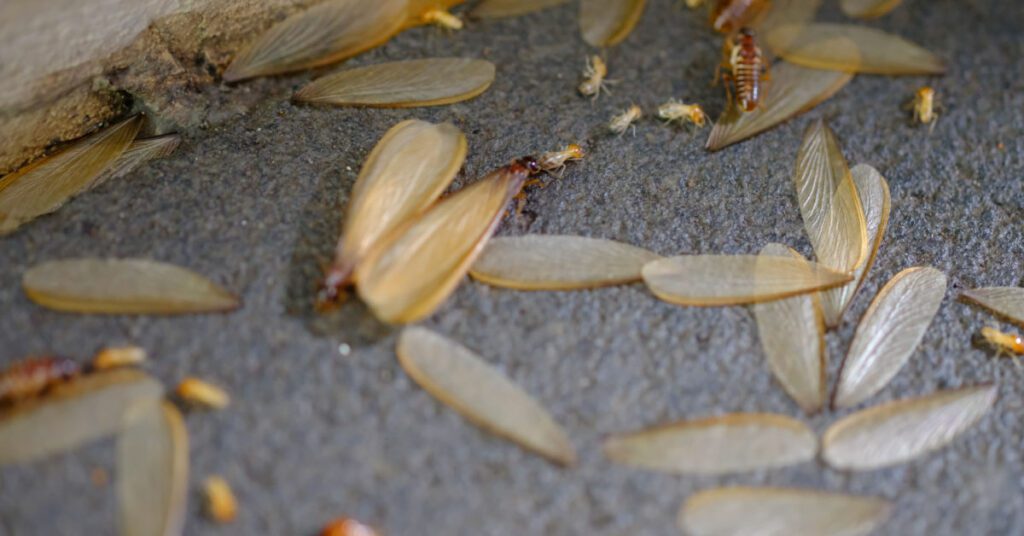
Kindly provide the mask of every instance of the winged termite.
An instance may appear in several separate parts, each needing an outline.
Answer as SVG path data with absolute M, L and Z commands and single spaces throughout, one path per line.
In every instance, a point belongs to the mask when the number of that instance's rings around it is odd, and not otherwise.
M 599 97 L 602 91 L 609 93 L 608 85 L 613 82 L 605 79 L 608 73 L 607 66 L 603 58 L 599 55 L 595 54 L 588 58 L 583 73 L 584 80 L 577 87 L 578 92 L 583 96 L 588 96 L 595 100 Z
M 105 370 L 124 367 L 137 366 L 144 362 L 148 356 L 143 348 L 135 346 L 124 346 L 122 347 L 108 347 L 101 350 L 95 355 L 91 362 L 91 366 L 92 370 Z
M 178 535 L 183 533 L 187 502 L 189 463 L 188 434 L 179 411 L 169 402 L 150 401 L 135 406 L 126 415 L 124 427 L 117 444 L 117 486 L 119 499 L 120 533 L 126 536 Z
M 862 266 L 867 260 L 868 248 L 866 221 L 857 190 L 835 135 L 820 118 L 806 129 L 795 167 L 794 180 L 798 202 L 807 233 L 819 263 L 841 272 L 851 272 Z M 833 316 L 836 312 L 826 310 L 825 315 Z M 831 307 L 831 302 L 823 302 L 823 307 Z
M 752 26 L 761 18 L 772 5 L 771 0 L 717 0 L 711 9 L 709 21 L 713 29 L 721 33 L 732 34 L 744 27 Z
M 816 413 L 824 405 L 826 384 L 826 354 L 825 333 L 821 308 L 817 293 L 809 293 L 784 299 L 754 304 L 753 311 L 757 323 L 759 337 L 769 366 L 776 378 L 786 391 L 806 413 Z M 769 244 L 762 249 L 760 256 L 788 257 L 806 262 L 798 253 L 780 244 Z
M 235 520 L 238 508 L 235 496 L 228 482 L 221 476 L 215 475 L 207 478 L 203 484 L 205 499 L 205 511 L 210 518 L 218 523 L 229 523 Z
M 905 462 L 944 446 L 973 425 L 989 411 L 998 392 L 994 385 L 981 386 L 942 391 L 920 398 L 900 400 L 872 407 L 844 418 L 832 425 L 825 433 L 822 440 L 822 458 L 834 468 L 848 470 L 869 470 Z
M 828 305 L 824 306 L 826 327 L 837 327 L 843 314 L 863 282 L 866 274 L 872 265 L 876 256 L 887 226 L 890 208 L 890 197 L 888 184 L 879 172 L 867 164 L 859 164 L 850 170 L 864 214 L 869 247 L 867 260 L 853 271 L 854 280 L 844 286 L 823 292 L 821 296 L 822 302 Z
M 700 492 L 687 499 L 680 511 L 678 521 L 680 529 L 690 536 L 737 536 L 744 535 L 777 536 L 802 535 L 868 536 L 891 515 L 892 507 L 890 502 L 880 498 L 833 493 L 801 488 L 781 488 L 736 486 L 712 489 Z
M 142 259 L 101 259 L 81 258 L 46 262 L 32 267 L 24 274 L 22 282 L 26 295 L 39 305 L 59 311 L 99 314 L 178 314 L 224 311 L 238 308 L 239 302 L 236 297 L 205 278 L 189 270 L 169 264 Z
M 467 149 L 466 137 L 452 124 L 434 124 L 417 120 L 408 120 L 397 124 L 384 135 L 368 156 L 353 187 L 345 219 L 332 266 L 327 270 L 318 298 L 318 306 L 324 307 L 338 300 L 342 289 L 350 283 L 355 270 L 373 246 L 405 223 L 427 210 L 448 186 L 462 165 Z
M 627 109 L 613 117 L 609 122 L 608 127 L 611 132 L 620 136 L 632 127 L 635 134 L 635 127 L 633 123 L 642 117 L 642 111 L 640 107 L 634 104 Z
M 753 470 L 790 465 L 812 460 L 817 450 L 817 440 L 812 431 L 799 421 L 782 415 L 758 413 L 732 414 L 659 426 L 627 434 L 610 436 L 602 445 L 606 456 L 614 462 L 650 470 L 675 473 L 718 474 Z
M 1024 337 L 1017 333 L 1007 333 L 991 327 L 983 327 L 980 333 L 984 340 L 1001 354 L 1005 353 L 1013 357 L 1016 355 L 1024 355 Z M 1018 361 L 1014 359 L 1015 364 Z
M 425 59 L 398 61 L 349 69 L 317 79 L 304 87 L 295 94 L 294 100 L 319 104 L 398 108 L 443 105 L 471 99 L 486 91 L 495 78 L 495 65 L 488 61 L 466 58 L 430 58 Z
M 746 255 L 692 255 L 666 258 L 647 263 L 642 269 L 643 279 L 652 292 L 662 300 L 680 305 L 699 306 L 714 306 L 747 304 L 778 299 L 841 285 L 851 280 L 850 276 L 829 269 L 818 264 L 785 257 Z
M 1016 287 L 984 287 L 964 291 L 961 296 L 982 306 L 1012 321 L 1024 326 L 1024 288 Z
M 414 322 L 432 313 L 451 293 L 476 259 L 499 223 L 505 208 L 520 191 L 529 175 L 541 171 L 535 159 L 527 157 L 500 168 L 477 182 L 443 199 L 416 219 L 397 229 L 391 239 L 374 247 L 356 268 L 355 278 L 359 295 L 379 319 L 391 323 L 405 323 Z
M 187 403 L 214 409 L 222 409 L 226 407 L 230 404 L 230 397 L 226 391 L 219 387 L 203 380 L 193 377 L 189 377 L 180 382 L 174 393 Z
M 688 104 L 672 99 L 659 107 L 657 113 L 658 117 L 669 123 L 676 121 L 681 122 L 688 122 L 698 128 L 704 127 L 708 118 L 699 104 Z
M 545 409 L 517 385 L 460 344 L 424 328 L 410 327 L 403 330 L 396 351 L 402 367 L 416 383 L 433 396 L 461 414 L 473 423 L 562 465 L 572 465 L 575 461 L 575 450 L 566 434 Z
M 776 62 L 772 68 L 772 81 L 767 86 L 761 99 L 762 105 L 750 112 L 742 113 L 735 107 L 730 106 L 716 122 L 704 147 L 712 152 L 758 134 L 814 107 L 834 94 L 851 80 L 852 75 L 846 73 L 806 68 L 784 62 Z
M 163 388 L 159 382 L 138 370 L 120 369 L 89 374 L 53 386 L 44 396 L 28 399 L 0 413 L 0 464 L 28 462 L 72 449 L 84 444 L 115 433 L 120 430 L 125 410 L 137 402 L 157 400 L 163 395 Z
M 852 17 L 863 19 L 872 19 L 882 17 L 898 6 L 903 0 L 840 0 L 840 6 L 845 15 Z
M 81 368 L 76 361 L 67 358 L 55 356 L 44 356 L 27 358 L 12 364 L 0 372 L 0 405 L 13 403 L 36 396 L 54 386 L 77 376 L 81 373 Z
M 765 36 L 765 41 L 775 53 L 789 62 L 813 68 L 865 73 L 896 75 L 942 74 L 946 70 L 943 62 L 929 51 L 900 37 L 876 29 L 854 25 L 813 23 L 805 25 L 789 25 L 777 27 Z
M 484 0 L 475 6 L 470 13 L 472 17 L 481 18 L 497 18 L 517 16 L 526 14 L 564 4 L 569 0 Z
M 55 153 L 19 170 L 0 178 L 0 235 L 9 233 L 36 217 L 56 211 L 68 200 L 92 187 L 105 171 L 122 156 L 131 144 L 142 124 L 142 116 L 134 116 L 80 140 Z
M 833 400 L 834 407 L 849 407 L 864 401 L 884 387 L 904 365 L 919 344 L 938 309 L 946 290 L 946 276 L 941 272 L 931 267 L 918 267 L 904 270 L 891 279 L 879 292 L 862 318 L 843 364 Z
M 498 237 L 490 240 L 480 257 L 473 265 L 470 274 L 473 278 L 491 285 L 526 290 L 569 290 L 627 283 L 640 280 L 643 265 L 660 257 L 656 254 L 644 249 L 611 240 L 561 235 L 528 235 L 516 237 Z
M 632 32 L 644 10 L 646 0 L 581 0 L 580 4 L 579 19 L 580 30 L 585 41 L 592 46 L 601 47 L 616 45 L 623 40 Z
M 97 178 L 91 184 L 88 188 L 93 188 L 109 180 L 118 178 L 132 171 L 141 165 L 151 160 L 163 158 L 171 154 L 179 146 L 181 139 L 178 135 L 171 134 L 162 136 L 134 140 L 120 157 L 116 160 Z

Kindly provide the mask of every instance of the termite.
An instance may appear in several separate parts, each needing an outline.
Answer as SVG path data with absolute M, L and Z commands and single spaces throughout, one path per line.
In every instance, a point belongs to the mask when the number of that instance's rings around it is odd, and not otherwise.
M 634 104 L 630 106 L 627 110 L 613 117 L 610 121 L 608 127 L 611 132 L 621 135 L 632 126 L 634 122 L 642 116 L 642 111 L 640 107 Z
M 996 348 L 999 355 L 1006 353 L 1014 358 L 1014 363 L 1019 364 L 1015 355 L 1024 355 L 1024 339 L 1020 334 L 1000 332 L 998 329 L 987 327 L 981 329 L 981 335 L 987 343 Z
M 684 122 L 688 121 L 697 127 L 704 127 L 708 118 L 699 104 L 686 104 L 673 99 L 658 108 L 658 117 L 665 120 L 669 123 L 676 121 Z
M 603 59 L 598 55 L 594 55 L 588 59 L 583 74 L 585 78 L 578 86 L 579 93 L 584 96 L 589 96 L 596 100 L 601 92 L 610 93 L 607 86 L 612 82 L 605 79 L 607 75 L 607 66 Z
M 560 177 L 568 161 L 584 159 L 585 155 L 584 149 L 579 144 L 569 144 L 563 150 L 546 152 L 542 154 L 537 158 L 537 162 L 541 170 L 554 174 Z
M 434 24 L 448 30 L 460 30 L 464 27 L 464 23 L 458 16 L 454 15 L 449 12 L 442 9 L 434 9 L 426 12 L 422 16 L 422 21 L 427 24 Z
M 0 404 L 10 404 L 38 395 L 54 385 L 61 383 L 78 375 L 82 372 L 80 366 L 73 360 L 61 357 L 48 356 L 42 357 L 29 358 L 13 364 L 0 373 Z
M 923 86 L 915 92 L 914 98 L 911 104 L 913 112 L 913 119 L 923 124 L 930 124 L 930 130 L 933 128 L 938 115 L 935 109 L 936 108 L 933 88 L 929 86 Z
M 762 52 L 755 39 L 754 32 L 748 28 L 741 28 L 738 35 L 738 42 L 733 43 L 732 39 L 727 39 L 725 45 L 726 59 L 719 65 L 716 75 L 720 74 L 725 85 L 728 99 L 731 103 L 735 92 L 735 103 L 742 111 L 749 112 L 755 110 L 761 102 L 763 82 L 769 79 L 767 65 L 764 61 Z
M 110 347 L 100 350 L 93 358 L 91 365 L 93 371 L 106 370 L 114 368 L 133 366 L 137 366 L 146 360 L 146 351 L 140 347 L 132 346 L 127 346 L 123 347 Z
M 321 533 L 321 536 L 377 536 L 377 532 L 370 527 L 359 522 L 351 518 L 343 517 L 333 521 L 325 527 Z
M 718 0 L 710 12 L 710 23 L 716 31 L 727 34 L 731 34 L 740 28 L 754 24 L 761 15 L 765 13 L 771 4 L 771 0 Z

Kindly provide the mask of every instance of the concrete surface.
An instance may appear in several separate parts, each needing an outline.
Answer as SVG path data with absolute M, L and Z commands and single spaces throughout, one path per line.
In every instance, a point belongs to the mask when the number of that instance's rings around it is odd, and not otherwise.
M 747 308 L 680 308 L 657 301 L 640 285 L 572 293 L 506 291 L 468 282 L 425 324 L 474 348 L 549 406 L 579 447 L 579 467 L 563 470 L 473 427 L 411 383 L 392 356 L 396 331 L 376 323 L 357 303 L 323 319 L 308 313 L 320 256 L 330 255 L 343 203 L 364 157 L 387 127 L 407 117 L 454 122 L 466 132 L 471 147 L 460 185 L 518 155 L 585 140 L 592 157 L 531 197 L 525 216 L 500 232 L 572 233 L 623 240 L 664 253 L 754 253 L 767 241 L 783 241 L 810 255 L 789 176 L 804 127 L 813 118 L 828 117 L 851 163 L 871 162 L 891 181 L 893 214 L 878 260 L 841 328 L 829 335 L 831 382 L 859 317 L 878 288 L 902 268 L 928 263 L 948 273 L 952 286 L 1024 284 L 1024 86 L 1022 69 L 1024 13 L 1013 1 L 911 1 L 872 25 L 900 33 L 949 59 L 949 75 L 938 79 L 861 76 L 820 108 L 773 131 L 713 155 L 702 151 L 704 137 L 644 119 L 633 136 L 605 137 L 601 128 L 612 113 L 635 101 L 649 110 L 670 97 L 697 99 L 717 114 L 724 97 L 708 85 L 720 46 L 702 17 L 669 0 L 654 0 L 632 37 L 608 53 L 614 94 L 591 104 L 573 91 L 588 49 L 576 35 L 574 10 L 568 6 L 517 19 L 474 24 L 453 36 L 432 28 L 413 30 L 350 64 L 442 55 L 482 56 L 498 63 L 498 80 L 483 97 L 453 106 L 410 110 L 326 109 L 292 105 L 280 97 L 309 78 L 305 75 L 224 88 L 240 97 L 265 92 L 266 104 L 219 127 L 188 132 L 178 153 L 90 193 L 0 242 L 0 362 L 50 350 L 84 359 L 100 345 L 132 342 L 146 347 L 154 358 L 147 368 L 170 385 L 189 373 L 223 384 L 235 399 L 227 411 L 187 413 L 193 470 L 186 534 L 312 534 L 335 516 L 351 515 L 394 535 L 670 535 L 680 502 L 697 490 L 725 484 L 794 485 L 884 496 L 895 501 L 895 513 L 880 535 L 1024 534 L 1023 371 L 971 340 L 980 328 L 998 321 L 949 292 L 922 345 L 892 383 L 869 403 L 930 393 L 937 389 L 999 380 L 999 402 L 982 422 L 947 448 L 908 464 L 866 473 L 837 473 L 819 462 L 723 477 L 667 476 L 610 465 L 599 452 L 603 435 L 665 421 L 736 411 L 769 411 L 805 418 L 770 376 L 759 348 L 754 320 Z M 145 256 L 193 268 L 243 295 L 244 307 L 233 314 L 174 318 L 88 317 L 49 312 L 31 304 L 18 288 L 22 271 L 39 261 L 80 255 Z M 0 534 L 111 534 L 117 524 L 114 486 L 93 484 L 90 475 L 97 467 L 113 475 L 111 440 L 43 462 L 0 470 Z M 211 473 L 222 473 L 234 487 L 242 507 L 237 523 L 219 528 L 202 518 L 198 486 Z M 910 126 L 899 106 L 924 83 L 934 84 L 945 110 L 933 132 Z M 827 412 L 804 420 L 819 433 L 844 412 Z M 831 3 L 823 18 L 842 20 Z M 336 350 L 344 342 L 354 349 L 345 357 Z

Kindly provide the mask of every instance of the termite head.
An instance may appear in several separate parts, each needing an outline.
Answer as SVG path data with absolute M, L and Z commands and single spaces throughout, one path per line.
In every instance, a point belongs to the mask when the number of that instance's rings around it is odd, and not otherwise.
M 691 106 L 689 118 L 694 124 L 699 127 L 703 127 L 706 123 L 707 117 L 702 108 L 697 104 Z
M 742 44 L 753 43 L 755 35 L 753 30 L 748 27 L 743 27 L 738 30 L 739 39 Z
M 568 145 L 565 150 L 568 155 L 568 159 L 578 160 L 584 158 L 586 154 L 584 149 L 579 145 L 574 143 Z
M 986 342 L 1000 351 L 1010 351 L 1016 353 L 1024 353 L 1024 339 L 1019 334 L 1009 333 L 1004 333 L 997 329 L 989 327 L 984 327 L 981 331 L 981 335 Z
M 924 86 L 917 90 L 916 95 L 919 100 L 931 100 L 934 95 L 934 89 L 929 86 Z
M 337 266 L 333 266 L 327 270 L 323 279 L 318 286 L 314 306 L 315 310 L 320 313 L 329 311 L 336 308 L 347 299 L 347 294 L 344 289 L 349 285 L 351 277 L 352 270 L 348 268 L 341 268 Z

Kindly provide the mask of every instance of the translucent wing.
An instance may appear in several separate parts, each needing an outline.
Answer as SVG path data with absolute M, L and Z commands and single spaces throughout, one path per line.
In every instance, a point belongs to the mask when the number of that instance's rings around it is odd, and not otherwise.
M 774 52 L 789 62 L 813 68 L 853 72 L 895 75 L 943 74 L 945 70 L 943 62 L 929 51 L 900 37 L 872 28 L 854 25 L 814 23 L 805 25 L 789 25 L 776 28 L 765 36 L 765 41 Z
M 172 265 L 143 259 L 98 259 L 83 258 L 45 262 L 31 268 L 23 275 L 23 286 L 27 296 L 39 305 L 60 311 L 103 314 L 172 314 L 223 311 L 238 308 L 239 302 L 236 297 L 205 278 L 189 270 Z
M 294 98 L 299 101 L 322 104 L 397 108 L 442 105 L 468 100 L 481 94 L 491 85 L 495 76 L 495 66 L 489 61 L 464 58 L 431 58 L 427 59 L 399 61 L 351 69 L 317 79 L 300 90 Z
M 719 474 L 785 466 L 812 460 L 817 452 L 817 440 L 812 431 L 799 421 L 781 415 L 752 413 L 748 414 L 731 414 L 699 420 L 675 423 L 651 428 L 628 434 L 610 436 L 604 443 L 604 454 L 614 462 L 650 470 L 673 473 Z
M 652 292 L 662 300 L 682 305 L 701 306 L 712 306 L 746 304 L 777 299 L 840 285 L 851 280 L 849 276 L 831 270 L 817 264 L 791 258 L 779 257 L 760 257 L 752 255 L 694 255 L 667 258 L 650 262 L 642 268 L 643 279 Z
M 393 239 L 373 249 L 355 271 L 358 293 L 379 319 L 391 323 L 413 322 L 430 314 L 446 299 L 469 269 L 498 225 L 505 207 L 521 188 L 528 174 L 526 168 L 515 164 L 502 168 L 439 202 L 419 218 L 396 232 Z
M 989 411 L 996 397 L 996 386 L 980 386 L 939 392 L 925 397 L 892 402 L 869 408 L 846 417 L 832 425 L 823 436 L 823 459 L 834 468 L 845 470 L 869 470 L 905 462 L 944 446 L 973 425 Z
M 589 44 L 596 47 L 611 46 L 617 44 L 626 38 L 634 28 L 643 12 L 647 0 L 581 0 L 579 18 L 580 30 L 585 41 Z
M 816 292 L 783 299 L 755 304 L 753 310 L 757 324 L 760 341 L 770 368 L 776 378 L 786 391 L 806 413 L 816 413 L 824 405 L 826 384 L 825 369 L 826 349 L 821 308 Z M 761 250 L 761 256 L 787 257 L 806 262 L 797 252 L 779 244 L 770 244 Z
M 900 5 L 902 0 L 840 0 L 840 7 L 845 14 L 851 17 L 865 19 L 871 19 L 878 18 L 888 13 Z
M 56 153 L 8 175 L 0 179 L 0 235 L 10 233 L 23 224 L 39 216 L 56 211 L 71 198 L 89 189 L 109 166 L 118 160 L 131 144 L 142 123 L 141 116 L 136 116 L 75 142 Z
M 424 328 L 410 327 L 403 330 L 398 343 L 397 352 L 400 363 L 413 380 L 434 397 L 454 409 L 475 424 L 560 464 L 571 465 L 575 460 L 575 451 L 567 435 L 540 404 L 517 385 L 462 345 Z
M 763 35 L 778 27 L 783 26 L 803 25 L 813 21 L 821 5 L 821 0 L 773 0 L 771 7 L 764 18 L 755 25 L 758 33 Z
M 125 426 L 117 445 L 119 511 L 120 515 L 120 534 L 127 536 L 174 536 L 182 534 L 187 503 L 189 454 L 188 435 L 181 416 L 177 409 L 169 402 L 152 401 L 133 407 L 126 418 Z
M 345 274 L 350 274 L 372 246 L 398 227 L 420 214 L 433 204 L 448 186 L 462 165 L 467 151 L 466 137 L 452 124 L 433 124 L 418 120 L 406 120 L 392 127 L 382 138 L 368 156 L 353 187 L 341 236 L 336 252 L 335 267 Z
M 679 528 L 690 536 L 730 536 L 747 535 L 770 536 L 808 535 L 867 536 L 891 515 L 892 506 L 888 501 L 878 498 L 824 492 L 810 489 L 786 488 L 762 488 L 738 486 L 712 489 L 692 495 L 685 503 L 679 514 Z
M 22 402 L 0 414 L 0 464 L 29 462 L 76 448 L 82 445 L 120 431 L 124 411 L 137 402 L 158 400 L 163 394 L 163 386 L 141 370 L 121 369 L 85 375 L 50 389 L 42 396 Z
M 920 342 L 940 305 L 946 290 L 946 277 L 942 272 L 930 267 L 908 268 L 898 274 L 882 288 L 862 318 L 843 364 L 832 405 L 839 407 L 848 407 L 858 404 L 879 391 L 892 379 L 909 358 Z
M 471 10 L 471 16 L 479 18 L 497 18 L 517 16 L 549 8 L 567 3 L 569 0 L 484 0 Z
M 1024 325 L 1024 288 L 1014 287 L 985 287 L 970 290 L 963 292 L 963 296 L 1019 324 Z
M 518 237 L 501 237 L 492 239 L 471 269 L 471 276 L 480 281 L 496 286 L 528 290 L 567 290 L 621 284 L 640 280 L 642 265 L 661 257 L 647 250 L 619 242 L 602 239 L 560 235 L 527 235 Z
M 705 146 L 710 151 L 718 150 L 767 130 L 793 117 L 811 109 L 837 92 L 853 78 L 851 74 L 839 72 L 807 68 L 783 62 L 776 62 L 772 68 L 772 80 L 767 83 L 762 106 L 753 111 L 742 113 L 734 107 L 728 108 L 715 124 Z
M 179 146 L 181 138 L 174 134 L 135 140 L 102 174 L 93 181 L 89 188 L 93 188 L 109 180 L 118 178 L 132 171 L 141 165 L 151 160 L 163 158 L 171 154 Z
M 867 260 L 853 271 L 854 280 L 843 286 L 823 292 L 821 296 L 827 326 L 834 327 L 839 325 L 843 314 L 862 283 L 875 258 L 887 225 L 890 211 L 890 197 L 888 184 L 878 171 L 866 164 L 859 164 L 850 171 L 864 214 L 869 245 Z
M 327 0 L 291 16 L 270 28 L 238 54 L 223 75 L 225 81 L 232 82 L 260 76 L 286 73 L 337 62 L 382 44 L 401 29 L 406 21 L 408 5 L 407 0 Z
M 819 119 L 807 128 L 796 163 L 794 176 L 797 198 L 807 233 L 819 263 L 841 272 L 852 272 L 866 261 L 868 251 L 866 221 L 856 188 L 837 140 L 832 131 Z

